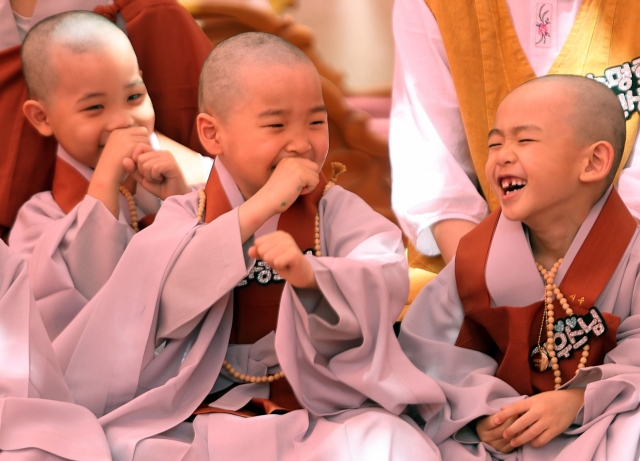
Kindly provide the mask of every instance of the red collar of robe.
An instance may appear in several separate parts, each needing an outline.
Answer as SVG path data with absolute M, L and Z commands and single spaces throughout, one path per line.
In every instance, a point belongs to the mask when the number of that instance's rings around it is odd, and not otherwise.
M 551 368 L 541 373 L 532 371 L 529 364 L 529 352 L 538 340 L 545 302 L 541 301 L 525 307 L 500 306 L 494 307 L 485 281 L 485 271 L 491 244 L 500 215 L 500 210 L 496 210 L 461 240 L 456 256 L 455 274 L 459 294 L 465 314 L 456 345 L 485 353 L 493 357 L 499 364 L 496 376 L 508 383 L 523 396 L 554 389 L 554 377 Z M 584 298 L 582 303 L 568 299 L 575 314 L 582 315 L 587 314 L 607 284 L 626 250 L 636 230 L 637 224 L 614 188 L 567 272 L 559 288 L 565 294 L 577 293 Z M 616 334 L 621 318 L 608 313 L 601 314 L 609 329 L 603 336 L 591 339 L 589 357 L 586 366 L 602 365 L 605 354 L 616 346 Z M 573 377 L 581 355 L 575 352 L 571 358 L 559 362 L 564 383 Z M 554 304 L 557 321 L 563 314 L 563 310 L 556 299 Z
M 51 192 L 54 200 L 66 215 L 77 205 L 83 200 L 88 191 L 89 185 L 89 181 L 71 165 L 59 157 L 57 157 L 52 187 Z M 143 229 L 152 223 L 155 217 L 155 213 L 150 213 L 139 220 L 139 228 Z M 129 192 L 135 193 L 134 190 Z
M 234 298 L 233 320 L 230 338 L 230 344 L 252 344 L 276 329 L 279 309 L 284 283 L 271 283 L 262 285 L 254 280 L 245 286 L 234 288 Z M 313 249 L 315 245 L 315 220 L 326 183 L 325 176 L 321 172 L 319 185 L 310 193 L 299 197 L 290 208 L 280 215 L 277 228 L 291 234 L 301 250 Z M 268 413 L 284 409 L 297 409 L 301 407 L 285 378 L 271 383 L 271 401 L 260 399 L 252 399 L 250 412 L 254 414 Z M 213 168 L 205 188 L 206 199 L 205 223 L 209 223 L 225 213 L 231 211 L 231 206 L 215 168 Z

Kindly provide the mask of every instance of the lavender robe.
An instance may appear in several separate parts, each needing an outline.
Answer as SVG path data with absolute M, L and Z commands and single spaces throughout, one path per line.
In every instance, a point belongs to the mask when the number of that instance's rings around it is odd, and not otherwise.
M 457 292 L 455 276 L 455 259 L 417 297 L 404 320 L 400 340 L 404 350 L 415 365 L 439 381 L 449 403 L 436 416 L 428 421 L 425 430 L 440 447 L 443 459 L 467 460 L 503 459 L 524 461 L 559 459 L 590 460 L 637 460 L 640 455 L 640 356 L 640 244 L 637 230 L 614 273 L 596 303 L 601 312 L 609 312 L 621 318 L 616 347 L 605 356 L 604 365 L 584 368 L 561 388 L 586 388 L 584 405 L 569 429 L 541 448 L 534 448 L 527 444 L 508 455 L 498 453 L 486 444 L 480 443 L 475 432 L 466 425 L 480 416 L 494 414 L 503 406 L 522 398 L 509 386 L 494 376 L 498 365 L 492 358 L 479 352 L 454 346 L 463 318 L 463 309 Z M 521 223 L 510 221 L 501 216 L 497 226 L 486 267 L 486 280 L 494 305 L 527 306 L 542 299 L 544 286 L 535 264 L 528 240 Z M 608 192 L 593 208 L 577 234 L 556 276 L 555 282 L 559 285 L 592 227 L 607 198 Z
M 61 372 L 30 291 L 26 265 L 20 257 L 14 254 L 0 240 L 0 329 L 1 333 L 0 350 L 0 460 L 111 460 L 106 438 L 96 418 L 87 409 L 74 404 Z
M 100 417 L 116 460 L 243 459 L 440 459 L 436 447 L 410 419 L 398 417 L 408 403 L 429 402 L 434 413 L 445 403 L 440 388 L 407 361 L 391 329 L 409 290 L 400 231 L 352 194 L 335 185 L 320 200 L 322 257 L 308 257 L 320 286 L 319 292 L 284 287 L 277 329 L 252 345 L 228 345 L 233 305 L 233 287 L 245 277 L 255 262 L 246 253 L 251 241 L 242 246 L 236 208 L 206 225 L 196 222 L 197 194 L 169 198 L 157 215 L 156 223 L 133 238 L 109 282 L 54 344 L 75 400 Z M 200 415 L 193 424 L 183 423 L 208 393 L 228 386 L 235 380 L 220 369 L 225 357 L 239 371 L 260 376 L 283 369 L 304 409 L 284 414 L 243 418 L 227 414 Z M 230 409 L 240 409 L 251 397 L 269 397 L 267 384 L 241 384 L 212 405 Z M 239 190 L 218 170 L 232 207 L 237 207 Z M 275 230 L 278 218 L 268 221 L 258 233 Z
M 98 200 L 88 195 L 67 215 L 55 201 L 51 192 L 42 192 L 32 197 L 20 210 L 9 240 L 10 247 L 29 262 L 30 280 L 37 305 L 51 339 L 56 338 L 86 304 L 102 287 L 110 277 L 134 232 L 130 225 L 131 221 L 128 204 L 124 196 L 120 195 L 120 217 L 116 220 L 109 210 Z M 157 211 L 160 206 L 160 200 L 139 186 L 133 200 L 136 200 L 138 218 Z M 70 157 L 59 145 L 57 155 L 78 171 L 88 182 L 92 178 L 93 170 Z M 160 148 L 157 137 L 152 136 L 152 146 Z

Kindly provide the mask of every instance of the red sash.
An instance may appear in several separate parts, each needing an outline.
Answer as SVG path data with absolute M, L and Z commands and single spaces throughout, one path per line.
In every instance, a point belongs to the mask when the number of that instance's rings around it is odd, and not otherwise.
M 500 214 L 498 209 L 461 240 L 456 256 L 456 279 L 459 295 L 466 313 L 455 345 L 480 351 L 493 357 L 499 364 L 496 376 L 508 383 L 522 395 L 530 395 L 554 389 L 554 377 L 551 368 L 541 373 L 532 371 L 529 365 L 530 350 L 537 343 L 544 307 L 543 300 L 524 307 L 512 307 L 508 306 L 492 307 L 491 298 L 486 285 L 485 270 L 491 244 Z M 576 315 L 584 315 L 588 312 L 610 279 L 636 230 L 637 224 L 620 198 L 617 191 L 613 189 L 594 225 L 567 272 L 559 288 L 566 297 Z M 616 334 L 621 318 L 608 313 L 601 313 L 608 330 L 603 336 L 591 338 L 590 353 L 586 366 L 594 366 L 602 364 L 605 355 L 616 346 Z M 581 354 L 575 352 L 570 358 L 560 361 L 560 369 L 565 382 L 574 376 Z M 563 311 L 556 299 L 555 304 L 556 321 Z M 571 294 L 577 295 L 574 300 L 570 299 Z
M 55 201 L 65 214 L 68 214 L 77 204 L 81 202 L 87 193 L 89 185 L 89 181 L 79 172 L 68 163 L 58 157 L 56 161 L 53 183 L 51 191 L 53 197 Z
M 86 178 L 68 163 L 57 156 L 51 193 L 55 201 L 66 215 L 79 203 L 83 200 L 88 191 L 89 183 Z M 139 228 L 143 229 L 153 223 L 155 217 L 155 213 L 150 213 L 138 221 Z M 135 190 L 130 190 L 131 193 L 135 193 Z
M 277 283 L 261 284 L 254 280 L 244 286 L 234 288 L 234 297 L 233 320 L 230 338 L 230 344 L 252 344 L 276 329 L 281 296 L 284 286 L 283 282 Z M 321 172 L 319 185 L 310 193 L 299 197 L 290 208 L 281 214 L 277 229 L 289 232 L 302 250 L 313 249 L 315 244 L 315 219 L 326 181 Z M 271 413 L 275 411 L 292 410 L 301 408 L 287 380 L 283 378 L 270 384 L 270 400 L 260 399 L 252 399 L 248 407 L 240 411 L 231 413 L 246 416 Z M 205 217 L 205 222 L 209 223 L 221 215 L 231 210 L 231 206 L 215 169 L 213 168 L 205 189 L 207 199 Z M 206 406 L 207 400 L 196 413 L 222 412 L 220 410 Z M 225 414 L 231 412 L 224 410 Z

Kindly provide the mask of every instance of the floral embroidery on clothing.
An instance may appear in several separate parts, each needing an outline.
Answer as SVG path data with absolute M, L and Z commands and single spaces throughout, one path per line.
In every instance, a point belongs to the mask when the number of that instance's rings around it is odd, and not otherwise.
M 537 8 L 538 12 L 536 20 L 536 26 L 537 34 L 535 44 L 538 46 L 551 46 L 551 25 L 552 5 L 547 3 L 538 3 Z

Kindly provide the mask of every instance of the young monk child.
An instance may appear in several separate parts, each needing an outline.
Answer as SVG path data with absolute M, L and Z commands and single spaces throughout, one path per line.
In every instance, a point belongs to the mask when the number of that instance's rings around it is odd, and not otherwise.
M 0 327 L 2 334 L 0 345 L 0 458 L 8 460 L 42 460 L 107 461 L 111 459 L 108 443 L 99 422 L 87 409 L 75 404 L 58 365 L 38 311 L 34 303 L 29 284 L 28 270 L 23 259 L 14 253 L 0 240 Z
M 191 191 L 171 152 L 159 150 L 158 139 L 154 133 L 154 110 L 144 85 L 135 54 L 127 37 L 116 25 L 98 14 L 77 11 L 58 14 L 42 21 L 29 32 L 22 49 L 24 72 L 31 99 L 24 104 L 24 114 L 42 135 L 55 137 L 59 144 L 56 169 L 51 192 L 38 193 L 22 207 L 10 237 L 10 246 L 29 261 L 32 284 L 37 304 L 52 339 L 56 337 L 106 282 L 131 238 L 144 222 L 148 224 L 159 207 L 159 200 L 174 194 L 181 194 Z M 143 187 L 136 188 L 136 179 Z
M 398 416 L 408 402 L 429 401 L 438 410 L 445 398 L 435 383 L 412 390 L 408 383 L 425 376 L 403 356 L 392 329 L 409 289 L 400 230 L 365 204 L 360 198 L 325 180 L 321 170 L 328 148 L 327 114 L 316 69 L 302 52 L 277 36 L 247 32 L 220 43 L 206 60 L 201 77 L 201 113 L 198 118 L 199 139 L 217 159 L 204 191 L 171 198 L 164 203 L 153 226 L 131 242 L 111 279 L 87 307 L 89 317 L 74 345 L 60 345 L 71 353 L 63 359 L 64 372 L 77 402 L 90 408 L 101 420 L 116 460 L 231 459 L 303 460 L 314 459 L 440 459 L 433 444 L 418 427 Z M 194 423 L 184 423 L 196 412 Z
M 640 305 L 638 301 L 640 254 L 637 225 L 612 184 L 623 151 L 625 136 L 625 118 L 617 98 L 608 88 L 591 79 L 574 76 L 548 76 L 526 83 L 509 94 L 500 105 L 489 138 L 489 155 L 485 171 L 502 206 L 460 242 L 454 262 L 423 290 L 406 316 L 400 338 L 403 348 L 418 367 L 440 381 L 450 408 L 426 424 L 441 449 L 443 459 L 637 460 L 640 452 L 640 413 L 638 409 L 640 390 Z

